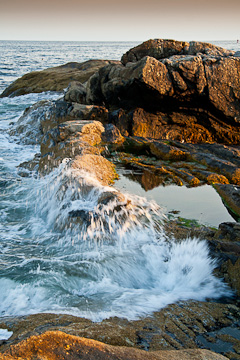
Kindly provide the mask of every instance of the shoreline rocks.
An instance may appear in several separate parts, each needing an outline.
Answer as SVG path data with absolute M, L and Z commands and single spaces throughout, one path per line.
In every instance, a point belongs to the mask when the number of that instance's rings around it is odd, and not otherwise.
M 221 343 L 221 348 L 217 351 L 231 359 L 238 359 L 239 341 L 238 335 L 240 331 L 238 324 L 239 316 L 239 307 L 233 304 L 224 302 L 213 303 L 209 302 L 193 301 L 189 300 L 170 305 L 148 317 L 133 321 L 114 317 L 95 323 L 90 320 L 69 315 L 59 314 L 39 314 L 20 317 L 10 317 L 6 319 L 0 319 L 0 326 L 14 332 L 12 337 L 1 345 L 1 352 L 8 352 L 11 346 L 13 346 L 33 335 L 39 335 L 49 331 L 61 331 L 67 334 L 97 340 L 113 346 L 124 346 L 130 349 L 135 348 L 147 351 L 149 354 L 153 351 L 169 351 L 176 350 L 193 349 L 204 348 L 204 340 L 209 342 L 207 348 L 216 351 L 216 343 Z M 223 334 L 228 335 L 228 340 L 224 339 Z
M 238 193 L 240 182 L 240 81 L 239 77 L 240 61 L 232 52 L 207 44 L 195 42 L 190 43 L 156 39 L 142 44 L 123 55 L 122 62 L 100 61 L 90 61 L 80 64 L 74 63 L 26 75 L 10 86 L 1 96 L 15 96 L 34 91 L 61 91 L 68 86 L 64 98 L 54 102 L 43 102 L 28 109 L 15 125 L 8 132 L 27 144 L 41 144 L 41 153 L 31 162 L 22 164 L 22 169 L 35 170 L 44 176 L 55 168 L 65 159 L 69 159 L 68 165 L 73 171 L 84 170 L 93 175 L 104 186 L 112 184 L 117 175 L 113 163 L 118 161 L 130 167 L 148 171 L 141 179 L 143 186 L 148 189 L 160 184 L 173 183 L 180 185 L 196 186 L 206 183 L 213 184 L 239 220 L 240 215 Z M 114 358 L 148 358 L 219 359 L 224 357 L 196 348 L 205 347 L 218 352 L 217 345 L 223 346 L 219 351 L 230 359 L 239 359 L 239 272 L 239 248 L 240 232 L 238 223 L 225 223 L 220 225 L 218 230 L 193 227 L 189 228 L 175 221 L 165 223 L 165 233 L 178 239 L 194 236 L 206 239 L 210 247 L 210 255 L 218 260 L 216 275 L 222 277 L 236 292 L 233 298 L 216 301 L 184 301 L 168 306 L 148 317 L 134 321 L 117 318 L 106 319 L 99 323 L 67 315 L 39 314 L 21 317 L 0 318 L 0 326 L 14 332 L 13 336 L 1 345 L 0 359 L 14 359 L 29 351 L 29 359 L 39 356 L 76 358 L 89 342 L 72 336 L 90 338 L 112 345 L 134 347 L 149 351 L 143 354 L 135 350 L 113 348 L 93 342 L 87 349 L 95 356 Z M 101 207 L 112 201 L 114 206 L 112 212 L 131 205 L 120 193 L 110 189 L 99 196 L 97 207 Z M 88 213 L 77 209 L 68 214 L 74 220 L 81 218 L 88 223 Z M 57 332 L 59 329 L 70 335 Z M 38 337 L 25 340 L 33 335 Z M 37 84 L 39 76 L 43 80 Z M 50 344 L 45 353 L 46 344 Z
M 89 60 L 82 63 L 72 62 L 59 66 L 42 70 L 43 71 L 36 71 L 26 74 L 20 78 L 15 81 L 0 94 L 0 98 L 9 96 L 11 97 L 23 95 L 31 93 L 37 93 L 49 91 L 54 91 L 61 92 L 68 87 L 69 83 L 74 80 L 83 83 L 89 79 L 98 69 L 111 63 L 119 63 L 118 61 L 104 60 Z
M 217 355 L 207 350 L 193 349 L 189 349 L 177 351 L 162 351 L 146 352 L 141 350 L 124 347 L 116 347 L 102 343 L 101 342 L 71 335 L 69 335 L 59 331 L 48 331 L 41 335 L 33 336 L 17 345 L 11 347 L 9 351 L 5 352 L 2 356 L 0 353 L 0 359 L 4 360 L 7 359 L 11 360 L 23 358 L 27 360 L 32 360 L 40 357 L 46 359 L 52 360 L 57 359 L 75 359 L 79 358 L 85 360 L 97 359 L 101 360 L 117 360 L 121 359 L 130 360 L 162 360 L 166 359 L 177 360 L 181 359 L 184 360 L 201 360 L 223 360 L 228 358 L 221 355 Z

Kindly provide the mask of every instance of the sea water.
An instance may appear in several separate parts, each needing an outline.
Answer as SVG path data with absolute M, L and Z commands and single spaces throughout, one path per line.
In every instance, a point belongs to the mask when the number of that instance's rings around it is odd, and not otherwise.
M 39 100 L 59 98 L 62 94 L 51 92 L 0 99 L 0 290 L 0 316 L 21 315 L 43 312 L 66 313 L 89 318 L 97 321 L 112 316 L 126 317 L 132 319 L 148 314 L 178 300 L 216 298 L 230 293 L 225 284 L 212 275 L 216 262 L 210 258 L 207 244 L 197 239 L 187 239 L 181 242 L 168 239 L 162 227 L 162 222 L 169 202 L 174 207 L 170 191 L 154 189 L 158 195 L 150 196 L 143 192 L 137 192 L 133 182 L 128 183 L 124 174 L 116 185 L 124 194 L 127 206 L 117 207 L 116 199 L 106 205 L 99 205 L 98 201 L 102 193 L 110 190 L 101 185 L 89 174 L 69 169 L 67 159 L 54 171 L 42 179 L 37 176 L 21 177 L 18 173 L 18 166 L 21 162 L 29 160 L 39 151 L 39 146 L 23 145 L 19 139 L 8 134 L 10 124 L 16 122 L 26 108 Z M 0 92 L 17 78 L 28 72 L 62 64 L 72 61 L 80 62 L 91 59 L 120 59 L 121 55 L 137 43 L 111 43 L 85 42 L 30 42 L 0 41 Z M 211 219 L 210 213 L 215 211 L 210 208 L 208 217 L 206 208 L 204 222 L 212 225 L 230 218 L 222 205 L 223 212 L 217 218 Z M 84 215 L 81 221 L 69 217 L 69 213 L 80 209 Z M 232 42 L 217 45 L 237 50 L 238 45 Z M 174 206 L 179 207 L 181 200 Z M 157 198 L 157 203 L 152 200 Z

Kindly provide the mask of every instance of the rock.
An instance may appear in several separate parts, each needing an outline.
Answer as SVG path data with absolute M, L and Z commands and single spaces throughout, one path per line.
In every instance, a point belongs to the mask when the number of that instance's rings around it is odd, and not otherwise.
M 126 204 L 127 202 L 125 196 L 118 191 L 105 191 L 99 196 L 98 201 L 98 205 L 106 205 L 111 201 L 115 201 L 122 204 Z
M 122 143 L 124 142 L 124 138 L 121 134 L 119 130 L 115 125 L 111 124 L 107 124 L 105 127 L 105 131 L 102 134 L 102 138 L 103 142 L 110 144 L 117 144 Z
M 230 237 L 228 238 L 232 241 L 240 241 L 240 224 L 236 222 L 224 222 L 219 225 L 219 228 L 221 232 L 221 236 L 224 237 Z M 240 255 L 240 245 L 238 248 L 238 252 Z
M 176 304 L 172 304 L 148 317 L 133 321 L 129 321 L 125 319 L 115 318 L 106 319 L 99 323 L 95 323 L 86 319 L 62 314 L 38 314 L 21 317 L 9 317 L 4 319 L 0 319 L 0 326 L 14 332 L 12 337 L 3 344 L 0 349 L 5 355 L 10 354 L 11 349 L 20 349 L 25 342 L 20 343 L 19 347 L 16 345 L 21 341 L 25 340 L 33 335 L 37 336 L 46 332 L 59 331 L 72 335 L 100 341 L 113 346 L 127 346 L 129 351 L 135 347 L 150 352 L 143 352 L 146 356 L 154 351 L 164 351 L 164 360 L 166 357 L 165 350 L 177 351 L 179 357 L 183 354 L 185 349 L 192 348 L 199 356 L 199 345 L 204 347 L 203 342 L 207 340 L 211 334 L 213 342 L 208 345 L 208 349 L 216 349 L 219 353 L 214 355 L 220 360 L 220 353 L 227 354 L 230 349 L 233 353 L 232 358 L 237 358 L 237 347 L 239 343 L 239 309 L 236 305 L 224 303 L 191 301 L 183 301 Z M 232 334 L 232 337 L 227 341 L 223 341 L 223 347 L 217 348 L 214 342 L 218 342 L 220 333 Z M 64 338 L 58 342 L 59 346 L 64 342 Z M 70 345 L 71 343 L 71 338 L 67 338 Z M 36 350 L 40 347 L 36 346 Z
M 72 81 L 69 85 L 65 93 L 64 100 L 68 102 L 72 102 L 83 103 L 85 102 L 86 94 L 86 90 L 84 85 L 80 82 L 76 81 Z
M 240 67 L 240 59 L 234 56 L 233 52 L 222 49 L 209 44 L 194 42 L 190 43 L 178 42 L 171 40 L 151 40 L 131 50 L 123 59 L 125 66 L 117 64 L 111 64 L 102 68 L 89 79 L 86 86 L 87 91 L 86 100 L 87 104 L 94 104 L 103 105 L 114 110 L 112 116 L 112 121 L 124 135 L 151 137 L 158 139 L 168 139 L 197 142 L 219 142 L 227 144 L 240 144 L 240 83 L 239 79 Z M 128 112 L 125 116 L 120 108 Z
M 210 240 L 212 255 L 217 259 L 218 263 L 218 267 L 219 275 L 223 277 L 226 282 L 228 283 L 238 296 L 240 296 L 240 238 L 240 224 L 232 222 L 227 222 L 219 224 L 219 229 L 215 235 L 214 239 Z
M 102 156 L 101 155 L 89 154 L 83 154 L 85 155 L 80 155 L 75 157 L 75 158 L 71 164 L 72 169 L 83 170 L 85 171 L 95 178 L 103 185 L 109 185 L 113 183 L 116 178 L 116 173 L 114 165 L 109 161 Z
M 204 143 L 209 143 L 218 142 L 225 143 L 230 145 L 234 144 L 238 144 L 239 129 L 224 123 L 219 128 L 219 123 L 217 119 L 212 117 L 210 118 L 207 113 L 189 110 L 188 114 L 186 111 L 178 112 L 162 112 L 158 111 L 150 112 L 140 108 L 136 108 L 131 111 L 125 111 L 122 109 L 116 110 L 109 113 L 109 120 L 116 125 L 125 136 L 138 136 L 156 139 L 176 140 L 181 142 Z
M 69 115 L 72 119 L 76 119 L 95 120 L 100 121 L 103 123 L 107 123 L 108 121 L 108 109 L 107 109 L 103 106 L 89 105 L 85 105 L 76 103 L 72 103 L 71 110 L 69 111 Z
M 148 352 L 136 349 L 130 349 L 126 347 L 116 347 L 93 340 L 66 334 L 59 331 L 48 331 L 41 335 L 33 336 L 28 339 L 23 341 L 17 345 L 11 347 L 9 351 L 5 352 L 2 356 L 0 353 L 0 359 L 4 360 L 7 359 L 11 360 L 23 358 L 27 360 L 33 360 L 38 358 L 42 358 L 51 360 L 64 359 L 78 359 L 89 360 L 94 359 L 105 360 L 121 360 L 119 359 L 130 360 L 165 360 L 166 358 L 172 360 L 223 360 L 228 358 L 207 350 L 195 349 L 190 349 L 178 351 L 168 351 Z
M 95 120 L 100 121 L 104 123 L 108 120 L 108 111 L 105 107 L 101 106 L 90 105 L 86 105 L 75 103 L 71 103 L 64 101 L 62 99 L 52 103 L 45 113 L 45 116 L 40 119 L 41 130 L 41 134 L 44 134 L 51 129 L 64 122 L 74 120 Z
M 41 159 L 41 155 L 40 153 L 36 153 L 33 159 L 29 161 L 24 162 L 19 165 L 18 166 L 18 174 L 23 177 L 26 177 L 33 176 L 34 173 L 37 174 L 39 165 L 39 160 Z
M 235 55 L 235 52 L 226 50 L 220 47 L 207 43 L 197 42 L 193 41 L 189 43 L 187 42 L 178 41 L 165 39 L 151 39 L 131 49 L 125 53 L 122 57 L 121 62 L 125 65 L 129 62 L 136 62 L 146 56 L 150 56 L 155 58 L 158 60 L 170 57 L 176 55 L 197 55 L 198 53 L 205 54 L 210 56 L 219 57 L 226 56 Z
M 17 142 L 24 144 L 29 144 L 31 145 L 40 144 L 44 135 L 50 130 L 64 122 L 76 120 L 97 120 L 106 123 L 108 119 L 108 111 L 105 107 L 92 105 L 84 105 L 76 103 L 70 103 L 61 99 L 54 101 L 40 101 L 25 110 L 23 114 L 16 123 L 12 124 L 8 132 L 12 136 L 16 137 Z
M 225 140 L 225 135 L 222 139 L 220 133 L 216 134 L 214 127 L 210 123 L 207 119 L 205 125 L 202 118 L 202 125 L 198 124 L 200 120 L 200 116 L 195 113 L 191 114 L 182 112 L 174 112 L 166 113 L 157 111 L 153 112 L 146 111 L 141 108 L 137 108 L 131 111 L 124 111 L 123 109 L 116 111 L 110 112 L 109 117 L 112 122 L 122 131 L 120 132 L 127 135 L 125 136 L 138 136 L 156 139 L 162 139 L 198 143 L 204 142 L 223 141 Z
M 101 135 L 104 131 L 104 127 L 100 122 L 79 120 L 80 121 L 70 121 L 61 124 L 47 132 L 44 136 L 41 145 L 41 158 L 39 164 L 39 173 L 44 174 L 49 173 L 54 168 L 58 167 L 61 162 L 66 158 L 73 159 L 78 155 L 84 155 L 88 154 L 95 155 L 100 155 L 101 151 L 101 147 L 96 147 L 101 143 L 102 139 Z
M 220 174 L 224 174 L 226 177 L 230 179 L 233 184 L 240 185 L 240 167 L 229 161 L 222 159 L 210 154 L 206 153 L 196 152 L 198 153 L 192 154 L 192 158 L 196 161 L 203 164 L 208 166 L 211 169 L 216 171 Z
M 184 42 L 172 40 L 155 39 L 153 40 L 149 40 L 131 49 L 121 57 L 121 61 L 125 66 L 129 62 L 136 62 L 142 59 L 143 57 L 148 56 L 154 57 L 158 60 L 174 55 L 185 54 L 189 46 L 188 42 Z
M 83 83 L 89 79 L 98 69 L 108 64 L 113 63 L 117 64 L 119 61 L 99 60 L 89 60 L 82 63 L 73 62 L 63 65 L 56 67 L 46 69 L 41 71 L 37 71 L 26 74 L 12 83 L 9 87 L 6 88 L 0 96 L 1 97 L 12 96 L 10 97 L 33 93 L 38 93 L 48 91 L 62 91 L 68 86 L 70 82 L 74 80 Z
M 232 213 L 238 218 L 236 219 L 240 219 L 240 186 L 229 184 L 223 185 L 217 184 L 216 183 L 215 188 L 221 197 L 224 203 L 224 204 L 229 210 Z
M 211 184 L 227 184 L 232 183 L 232 189 L 239 187 L 233 184 L 238 184 L 240 167 L 239 147 L 228 146 L 217 144 L 194 144 L 170 140 L 156 140 L 147 138 L 133 137 L 128 137 L 122 145 L 118 147 L 118 153 L 116 153 L 118 160 L 135 168 L 141 169 L 142 171 L 149 170 L 156 178 L 159 177 L 159 180 L 154 180 L 155 185 L 174 183 L 178 185 L 183 185 L 196 186 L 204 183 Z
M 43 135 L 41 127 L 41 122 L 46 120 L 48 116 L 50 109 L 54 106 L 54 102 L 50 101 L 40 101 L 25 110 L 22 116 L 18 120 L 8 131 L 11 136 L 15 136 L 17 139 L 17 141 L 27 145 L 32 145 L 39 144 Z
M 149 100 L 151 104 L 157 100 L 155 96 L 160 100 L 163 95 L 168 96 L 173 93 L 173 88 L 171 80 L 166 67 L 164 64 L 151 57 L 145 57 L 136 64 L 130 64 L 126 68 L 122 65 L 117 65 L 113 64 L 106 66 L 92 76 L 87 83 L 87 92 L 86 101 L 88 104 L 107 105 L 107 106 L 112 105 L 130 107 L 135 105 L 143 101 L 146 105 Z
M 185 150 L 182 150 L 167 143 L 153 141 L 150 145 L 150 150 L 153 155 L 159 159 L 175 161 L 180 161 L 191 160 L 191 156 L 189 152 Z
M 239 83 L 240 63 L 240 59 L 232 57 L 230 58 L 223 58 L 217 61 L 212 61 L 210 60 L 205 62 L 205 68 L 207 85 L 208 93 L 208 98 L 211 104 L 219 111 L 224 115 L 234 120 L 239 124 L 240 120 L 240 90 Z
M 206 171 L 199 169 L 194 169 L 193 172 L 200 180 L 204 180 L 205 181 L 209 184 L 229 184 L 229 180 L 223 175 L 219 175 L 219 174 L 208 171 Z
M 47 132 L 44 137 L 41 144 L 41 158 L 39 162 L 39 172 L 42 174 L 47 174 L 59 165 L 66 158 L 72 160 L 68 165 L 73 169 L 84 170 L 94 177 L 101 183 L 104 185 L 112 184 L 116 176 L 115 168 L 112 163 L 100 155 L 102 150 L 100 144 L 102 140 L 102 134 L 105 130 L 102 124 L 97 121 L 88 121 L 80 120 L 78 121 L 70 121 L 61 124 Z

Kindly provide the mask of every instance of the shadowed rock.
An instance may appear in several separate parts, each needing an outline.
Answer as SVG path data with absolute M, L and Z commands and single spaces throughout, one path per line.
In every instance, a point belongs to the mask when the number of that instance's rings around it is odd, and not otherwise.
M 216 184 L 215 187 L 217 191 L 223 200 L 225 205 L 229 210 L 230 212 L 235 214 L 235 217 L 237 217 L 237 219 L 240 219 L 240 186 L 238 186 L 230 184 Z
M 196 142 L 217 142 L 232 144 L 239 144 L 240 140 L 240 60 L 233 52 L 208 44 L 195 42 L 191 43 L 179 42 L 171 40 L 151 40 L 131 50 L 122 57 L 124 65 L 112 64 L 102 68 L 88 80 L 86 88 L 86 103 L 91 104 L 105 105 L 109 108 L 121 108 L 128 111 L 125 116 L 119 111 L 120 118 L 114 114 L 116 124 L 122 133 L 130 135 L 152 137 L 156 139 L 171 139 Z

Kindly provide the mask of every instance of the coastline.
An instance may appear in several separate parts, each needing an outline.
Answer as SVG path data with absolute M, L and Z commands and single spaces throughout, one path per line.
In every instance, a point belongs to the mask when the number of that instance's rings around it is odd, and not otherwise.
M 44 118 L 39 129 L 39 123 L 35 130 L 43 132 L 39 138 L 41 144 L 40 173 L 44 174 L 45 168 L 49 173 L 65 158 L 72 157 L 71 166 L 80 169 L 88 169 L 90 159 L 97 159 L 99 171 L 94 173 L 103 185 L 112 183 L 116 175 L 109 160 L 105 159 L 106 145 L 116 160 L 116 151 L 119 159 L 129 165 L 142 169 L 148 168 L 164 175 L 174 183 L 184 182 L 189 185 L 197 185 L 201 181 L 212 183 L 219 182 L 220 176 L 223 185 L 230 185 L 231 189 L 239 187 L 239 164 L 237 140 L 233 140 L 234 147 L 231 143 L 231 138 L 227 140 L 227 144 L 218 144 L 214 145 L 214 141 L 204 146 L 174 139 L 161 140 L 144 137 L 140 129 L 138 134 L 126 136 L 128 115 L 122 123 L 118 122 L 120 117 L 116 117 L 115 126 L 108 130 L 106 122 L 110 107 L 105 111 L 103 104 L 91 105 L 82 103 L 86 97 L 85 88 L 78 86 L 69 89 L 66 94 L 68 101 L 54 103 L 54 111 L 49 107 L 52 112 L 50 119 Z M 17 333 L 15 329 L 27 329 L 32 323 L 32 334 L 41 333 L 46 330 L 55 330 L 61 328 L 68 333 L 75 335 L 89 337 L 114 345 L 135 346 L 147 350 L 174 349 L 190 347 L 196 347 L 200 340 L 199 336 L 203 333 L 206 341 L 210 333 L 218 338 L 220 329 L 231 327 L 235 329 L 239 328 L 236 315 L 239 311 L 238 298 L 226 303 L 227 299 L 222 302 L 206 302 L 188 301 L 169 306 L 149 318 L 133 323 L 120 319 L 109 319 L 95 325 L 88 321 L 81 319 L 79 324 L 73 330 L 71 317 L 60 315 L 35 315 L 27 317 L 3 320 L 2 324 L 14 333 L 12 338 L 2 345 L 1 351 L 5 351 L 11 345 L 29 336 L 29 332 Z M 234 223 L 220 227 L 218 231 L 210 229 L 187 228 L 173 221 L 169 231 L 176 238 L 203 234 L 204 238 L 208 237 L 212 253 L 220 259 L 221 264 L 218 268 L 219 275 L 225 277 L 229 284 L 238 291 L 239 260 L 238 256 L 239 226 Z M 110 191 L 105 198 L 100 199 L 98 205 L 107 205 L 116 200 L 118 205 L 113 208 L 114 212 L 119 211 L 119 206 L 127 212 L 131 204 L 127 201 L 122 199 L 120 195 Z M 238 339 L 229 340 L 231 351 L 227 348 L 224 352 L 228 358 L 238 359 Z M 11 131 L 11 135 L 21 134 L 19 127 L 24 124 L 23 134 L 25 138 L 26 125 L 25 121 L 32 109 L 28 109 L 15 127 Z M 39 159 L 19 166 L 24 171 L 37 170 Z M 189 311 L 199 315 L 189 323 L 184 325 L 184 319 Z M 159 324 L 166 324 L 166 318 L 173 321 L 164 330 Z M 60 325 L 62 316 L 65 322 L 70 322 L 70 328 Z M 203 178 L 199 179 L 196 174 L 200 166 Z M 83 212 L 74 214 L 77 221 L 82 217 Z M 226 155 L 235 161 L 226 163 Z M 119 63 L 106 65 L 108 67 L 118 67 Z M 103 70 L 94 73 L 95 80 Z M 201 325 L 194 333 L 194 329 L 200 321 Z M 121 334 L 122 328 L 126 329 L 127 334 Z M 115 108 L 109 116 L 113 119 Z M 102 162 L 106 162 L 106 169 L 102 167 Z M 203 329 L 203 317 L 207 323 Z M 193 166 L 195 173 L 188 172 Z M 104 177 L 109 169 L 109 178 Z M 91 85 L 92 80 L 88 81 L 87 88 Z M 180 322 L 176 327 L 176 321 L 180 318 Z M 216 315 L 211 314 L 215 307 Z M 95 96 L 90 91 L 91 99 Z M 220 324 L 216 331 L 216 323 Z M 94 170 L 94 164 L 89 166 Z M 221 152 L 223 157 L 219 159 Z

